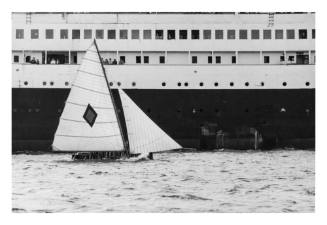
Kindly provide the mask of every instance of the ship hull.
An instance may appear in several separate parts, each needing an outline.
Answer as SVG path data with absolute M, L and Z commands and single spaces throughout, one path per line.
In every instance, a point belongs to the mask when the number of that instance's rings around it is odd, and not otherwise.
M 186 148 L 207 149 L 223 148 L 242 149 L 269 149 L 283 147 L 306 148 L 314 148 L 315 142 L 315 89 L 240 89 L 200 90 L 190 89 L 186 90 L 170 89 L 126 89 L 125 91 L 136 104 L 156 123 L 182 146 Z M 69 89 L 43 88 L 12 88 L 12 146 L 13 152 L 24 151 L 49 151 L 66 99 L 69 93 Z

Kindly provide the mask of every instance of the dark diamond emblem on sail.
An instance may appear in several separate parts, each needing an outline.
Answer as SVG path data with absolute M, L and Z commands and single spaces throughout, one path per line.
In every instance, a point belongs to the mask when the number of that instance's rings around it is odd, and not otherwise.
M 93 108 L 89 103 L 83 116 L 83 117 L 88 124 L 92 127 L 94 124 L 97 117 L 97 114 Z

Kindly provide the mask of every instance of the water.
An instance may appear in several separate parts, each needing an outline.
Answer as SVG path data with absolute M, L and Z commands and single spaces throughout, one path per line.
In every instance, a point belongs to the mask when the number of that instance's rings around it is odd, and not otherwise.
M 13 173 L 13 192 L 12 196 L 14 212 L 314 212 L 315 206 L 315 153 L 311 151 L 299 151 L 243 152 L 214 152 L 192 153 L 166 153 L 153 155 L 156 159 L 152 161 L 130 162 L 71 162 L 69 154 L 17 155 L 12 155 Z

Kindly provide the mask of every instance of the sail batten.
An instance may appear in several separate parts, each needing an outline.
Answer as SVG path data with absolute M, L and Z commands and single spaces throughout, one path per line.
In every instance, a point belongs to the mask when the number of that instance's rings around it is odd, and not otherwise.
M 86 52 L 71 88 L 70 92 L 60 119 L 58 127 L 54 137 L 53 148 L 65 151 L 121 151 L 125 148 L 122 140 L 121 133 L 118 123 L 113 101 L 107 85 L 105 75 L 103 71 L 98 53 L 94 42 Z

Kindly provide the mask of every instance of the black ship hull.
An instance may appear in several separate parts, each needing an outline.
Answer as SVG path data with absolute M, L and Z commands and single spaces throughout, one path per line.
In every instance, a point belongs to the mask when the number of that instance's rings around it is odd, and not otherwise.
M 315 144 L 315 89 L 225 89 L 217 90 L 209 89 L 205 90 L 145 89 L 126 89 L 125 91 L 133 100 L 147 115 L 184 148 L 209 149 L 223 148 L 242 149 L 269 149 L 283 147 L 306 148 L 314 148 Z M 23 151 L 49 151 L 66 99 L 69 93 L 69 89 L 62 89 L 12 88 L 12 152 Z

